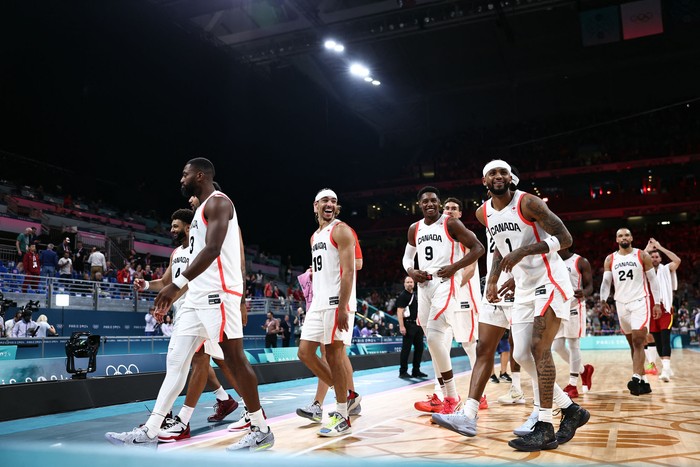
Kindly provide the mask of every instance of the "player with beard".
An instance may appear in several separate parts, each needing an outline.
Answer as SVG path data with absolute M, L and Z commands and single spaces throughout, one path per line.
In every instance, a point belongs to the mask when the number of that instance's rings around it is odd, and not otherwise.
M 274 435 L 267 425 L 260 405 L 256 375 L 247 359 L 243 350 L 242 320 L 247 311 L 245 303 L 242 299 L 245 271 L 243 244 L 238 224 L 237 213 L 231 200 L 223 193 L 215 189 L 213 180 L 215 173 L 213 164 L 205 158 L 194 158 L 187 162 L 182 172 L 181 189 L 186 198 L 196 196 L 199 202 L 190 230 L 190 254 L 193 259 L 186 270 L 161 290 L 155 300 L 155 309 L 168 310 L 180 291 L 187 284 L 188 292 L 182 308 L 182 318 L 188 317 L 193 318 L 182 324 L 176 338 L 184 340 L 183 352 L 178 352 L 167 364 L 173 367 L 173 379 L 165 381 L 174 388 L 169 394 L 174 394 L 165 406 L 170 406 L 184 386 L 190 361 L 197 348 L 207 339 L 219 343 L 220 347 L 211 356 L 222 358 L 238 382 L 238 389 L 248 409 L 251 422 L 251 431 L 237 443 L 226 448 L 232 451 L 243 449 L 258 451 L 270 449 L 274 444 Z M 124 443 L 144 444 L 165 415 L 162 411 L 155 412 L 144 429 L 138 428 L 120 439 Z
M 149 440 L 144 444 L 151 444 L 158 441 L 165 442 L 173 442 L 190 437 L 189 421 L 196 405 L 198 399 L 208 380 L 218 389 L 215 394 L 219 397 L 225 397 L 235 403 L 222 388 L 209 364 L 209 355 L 204 352 L 204 347 L 209 348 L 210 342 L 198 350 L 202 357 L 194 359 L 192 375 L 185 404 L 176 418 L 167 418 L 163 421 L 158 414 L 172 410 L 172 401 L 168 407 L 167 401 L 174 400 L 170 391 L 174 390 L 173 386 L 164 382 L 158 395 L 152 416 L 153 420 L 149 420 L 145 426 L 152 426 L 146 433 L 157 433 L 157 440 Z M 189 242 L 189 231 L 193 216 L 193 211 L 188 209 L 179 209 L 171 215 L 171 234 L 175 243 L 179 245 L 172 253 L 168 267 L 161 279 L 150 281 L 138 278 L 134 282 L 134 287 L 137 292 L 147 290 L 158 291 L 172 282 L 172 279 L 181 275 L 190 263 Z M 174 331 L 169 344 L 168 353 L 168 360 L 181 351 L 175 347 L 185 341 L 176 337 L 182 320 L 178 311 L 184 301 L 187 290 L 186 285 L 179 292 L 173 306 L 175 313 Z M 126 444 L 127 433 L 107 433 L 107 439 L 116 444 Z M 165 310 L 159 310 L 155 317 L 161 322 Z M 166 378 L 169 382 L 168 371 L 174 371 L 174 366 L 167 365 Z M 230 382 L 235 383 L 229 371 L 223 370 Z M 162 425 L 156 425 L 160 419 Z M 191 397 L 196 391 L 196 398 Z M 202 388 L 197 392 L 198 387 Z M 157 426 L 160 430 L 156 431 Z
M 502 271 L 512 272 L 515 282 L 515 296 L 511 319 L 515 359 L 537 384 L 534 400 L 538 408 L 537 420 L 531 432 L 509 442 L 509 446 L 522 451 L 536 451 L 555 448 L 573 438 L 577 428 L 588 422 L 590 414 L 572 401 L 555 382 L 556 373 L 551 353 L 551 345 L 562 318 L 567 319 L 569 314 L 568 303 L 573 291 L 562 261 L 556 252 L 562 247 L 571 246 L 571 236 L 561 220 L 551 212 L 542 200 L 519 190 L 510 191 L 512 180 L 510 164 L 501 160 L 494 160 L 485 165 L 483 172 L 483 184 L 491 192 L 491 198 L 476 211 L 476 217 L 489 231 L 496 245 L 486 289 L 487 299 L 492 303 L 500 302 L 498 283 Z M 433 419 L 439 424 L 467 436 L 476 436 L 476 416 L 479 401 L 471 398 L 467 402 L 463 413 L 450 416 L 433 415 Z M 563 415 L 559 430 L 555 434 L 552 423 L 552 405 L 554 401 L 561 408 Z
M 484 247 L 472 232 L 466 228 L 460 220 L 440 212 L 439 190 L 429 186 L 421 189 L 418 193 L 418 203 L 425 217 L 408 228 L 408 239 L 402 263 L 407 273 L 420 287 L 418 295 L 418 323 L 424 327 L 428 346 L 438 378 L 442 378 L 444 386 L 444 398 L 440 414 L 451 414 L 461 406 L 461 400 L 456 389 L 449 351 L 445 344 L 449 332 L 454 330 L 455 320 L 455 313 L 459 306 L 458 288 L 461 283 L 463 269 L 476 261 L 484 252 Z M 418 269 L 414 269 L 416 254 L 418 258 Z M 466 254 L 462 253 L 461 247 L 465 248 Z
M 633 375 L 627 386 L 631 394 L 638 396 L 652 392 L 644 371 L 644 349 L 650 321 L 650 309 L 655 320 L 661 316 L 661 307 L 660 288 L 650 255 L 644 251 L 632 247 L 633 236 L 628 228 L 621 228 L 616 233 L 616 240 L 618 244 L 618 251 L 607 256 L 604 265 L 604 274 L 600 292 L 601 307 L 606 314 L 610 312 L 607 300 L 613 283 L 615 290 L 614 297 L 621 329 L 624 333 L 632 352 Z M 654 300 L 653 310 L 649 301 L 649 287 Z

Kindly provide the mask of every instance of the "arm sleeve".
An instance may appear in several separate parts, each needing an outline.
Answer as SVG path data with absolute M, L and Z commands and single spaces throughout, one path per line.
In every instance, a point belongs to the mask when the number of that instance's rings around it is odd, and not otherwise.
M 655 270 L 652 268 L 646 271 L 646 276 L 649 282 L 651 291 L 655 304 L 661 304 L 661 295 L 659 283 L 656 274 Z
M 404 269 L 408 273 L 408 269 L 414 267 L 414 260 L 417 250 L 418 249 L 407 242 L 404 255 L 402 262 Z
M 600 297 L 601 301 L 606 301 L 610 294 L 612 279 L 612 271 L 605 271 L 603 277 L 602 284 L 601 282 Z

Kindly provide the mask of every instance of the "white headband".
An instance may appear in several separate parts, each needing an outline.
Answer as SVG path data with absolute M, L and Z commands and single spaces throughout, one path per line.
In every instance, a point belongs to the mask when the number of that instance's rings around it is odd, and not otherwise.
M 338 198 L 336 194 L 333 190 L 329 189 L 322 189 L 316 196 L 314 202 L 316 202 L 325 197 L 334 198 L 337 200 Z
M 506 168 L 510 173 L 511 171 L 511 166 L 506 162 L 502 160 L 492 160 L 484 166 L 483 171 L 483 176 L 485 177 L 490 170 L 497 168 Z

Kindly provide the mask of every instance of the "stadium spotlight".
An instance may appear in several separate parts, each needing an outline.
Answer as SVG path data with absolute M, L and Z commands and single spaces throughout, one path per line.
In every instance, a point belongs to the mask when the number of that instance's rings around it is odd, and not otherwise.
M 324 43 L 324 47 L 329 50 L 333 50 L 339 44 L 337 43 L 333 40 L 326 40 Z
M 350 72 L 354 75 L 361 77 L 366 77 L 370 75 L 369 69 L 362 65 L 358 63 L 353 63 L 350 67 Z
M 382 83 L 381 82 L 377 80 L 373 80 L 372 83 L 374 86 L 378 86 Z
M 364 77 L 364 81 L 368 82 L 372 82 L 373 80 L 373 78 L 369 76 L 365 76 L 367 77 Z
M 342 53 L 345 49 L 345 47 L 341 44 L 336 44 L 333 50 L 338 53 Z

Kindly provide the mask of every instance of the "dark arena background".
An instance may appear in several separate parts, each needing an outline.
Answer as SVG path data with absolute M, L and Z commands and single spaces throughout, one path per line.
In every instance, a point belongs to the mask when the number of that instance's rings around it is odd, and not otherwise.
M 231 0 L 9 1 L 0 4 L 0 100 L 4 116 L 0 131 L 0 307 L 0 452 L 8 466 L 158 464 L 323 465 L 456 464 L 697 465 L 700 461 L 700 345 L 700 193 L 700 2 L 689 0 Z M 561 218 L 573 237 L 573 250 L 591 263 L 593 293 L 586 297 L 586 320 L 580 343 L 584 362 L 595 366 L 595 386 L 575 399 L 592 417 L 570 442 L 551 451 L 519 452 L 507 447 L 513 431 L 532 411 L 533 395 L 529 377 L 522 373 L 526 404 L 499 404 L 511 383 L 496 376 L 486 387 L 487 408 L 479 411 L 479 434 L 472 439 L 436 426 L 413 405 L 433 393 L 433 371 L 427 346 L 421 369 L 428 378 L 398 378 L 401 344 L 395 305 L 406 273 L 401 265 L 409 226 L 423 217 L 416 195 L 427 184 L 464 204 L 462 222 L 488 247 L 485 231 L 473 213 L 488 199 L 481 170 L 491 159 L 504 159 L 520 171 L 519 189 L 538 196 Z M 216 399 L 208 386 L 190 420 L 191 438 L 150 449 L 118 449 L 103 439 L 106 431 L 126 431 L 148 420 L 165 373 L 168 336 L 145 334 L 146 316 L 157 294 L 133 291 L 132 280 L 161 278 L 173 250 L 170 214 L 189 205 L 179 190 L 183 166 L 193 157 L 207 157 L 216 167 L 215 179 L 234 203 L 245 245 L 247 321 L 243 346 L 258 378 L 261 402 L 277 441 L 271 451 L 245 455 L 224 450 L 242 436 L 226 429 L 243 415 L 242 399 L 227 383 L 223 386 L 242 406 L 221 422 L 207 422 Z M 356 230 L 365 262 L 357 277 L 357 327 L 368 329 L 348 347 L 363 408 L 351 434 L 334 438 L 317 437 L 318 425 L 295 415 L 296 409 L 312 403 L 317 382 L 297 357 L 295 320 L 306 305 L 297 279 L 310 265 L 309 238 L 317 226 L 313 210 L 314 195 L 325 186 L 337 192 L 341 218 Z M 619 228 L 629 228 L 635 248 L 644 249 L 652 238 L 681 260 L 673 301 L 671 378 L 650 372 L 651 395 L 629 395 L 630 352 L 616 313 L 602 310 L 599 299 L 605 257 L 618 249 L 615 235 Z M 455 342 L 451 352 L 458 392 L 466 400 L 473 363 Z M 54 336 L 11 335 L 15 314 L 53 325 Z M 264 330 L 268 312 L 289 325 L 290 338 L 266 348 Z M 35 276 L 17 255 L 21 238 L 35 245 L 43 266 Z M 76 369 L 90 370 L 83 380 L 66 371 L 66 345 L 75 331 L 85 333 L 74 354 Z M 93 249 L 104 252 L 107 267 L 95 276 L 86 260 Z M 557 383 L 566 387 L 569 365 L 556 355 Z M 51 250 L 72 260 L 70 271 L 51 266 Z M 95 337 L 94 367 L 89 369 L 88 333 Z M 478 261 L 481 277 L 487 272 L 485 255 Z M 332 390 L 323 408 L 334 408 Z M 498 354 L 494 376 L 502 371 Z

